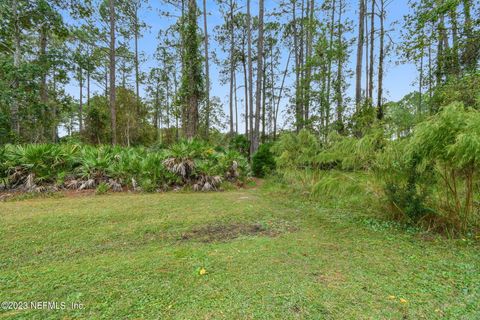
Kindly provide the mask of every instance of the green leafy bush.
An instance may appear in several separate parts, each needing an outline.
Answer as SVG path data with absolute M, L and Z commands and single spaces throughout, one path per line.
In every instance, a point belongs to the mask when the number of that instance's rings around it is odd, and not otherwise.
M 437 112 L 444 106 L 454 103 L 462 102 L 466 106 L 479 110 L 480 110 L 480 95 L 478 94 L 480 91 L 480 71 L 465 74 L 461 78 L 455 77 L 450 77 L 446 83 L 440 85 L 435 88 L 431 103 L 433 111 Z
M 101 182 L 96 188 L 96 194 L 100 195 L 103 194 L 107 193 L 109 189 L 110 188 L 108 184 L 104 182 Z
M 223 172 L 225 179 L 230 181 L 234 181 L 238 179 L 242 180 L 249 175 L 249 165 L 247 159 L 240 154 L 236 151 L 229 150 L 224 153 L 220 154 L 217 158 L 217 164 L 219 172 Z
M 385 192 L 389 201 L 392 206 L 392 212 L 400 213 L 400 218 L 406 218 L 409 223 L 417 223 L 423 220 L 430 214 L 435 215 L 437 212 L 427 207 L 427 198 L 431 195 L 432 191 L 428 187 L 434 180 L 432 179 L 431 170 L 420 176 L 415 169 L 419 158 L 414 156 L 405 161 L 400 160 L 397 164 L 397 168 L 393 168 L 392 164 L 388 164 L 385 168 L 387 170 L 383 172 L 385 183 Z M 392 152 L 391 148 L 389 151 Z
M 374 167 L 377 153 L 383 148 L 386 143 L 385 134 L 382 127 L 374 127 L 360 138 L 344 136 L 334 133 L 330 135 L 328 144 L 326 144 L 324 149 L 318 154 L 317 159 L 318 165 L 324 169 L 337 168 L 345 170 L 367 170 Z
M 238 152 L 245 157 L 249 156 L 250 142 L 247 138 L 246 135 L 241 134 L 239 135 L 235 135 L 231 138 L 229 142 L 229 146 L 228 146 L 230 150 L 233 150 Z
M 377 163 L 379 172 L 386 185 L 385 191 L 392 205 L 411 219 L 417 222 L 426 222 L 432 224 L 439 224 L 453 232 L 466 230 L 469 225 L 478 223 L 480 216 L 479 208 L 474 204 L 474 195 L 478 190 L 478 186 L 473 182 L 478 181 L 478 173 L 480 165 L 480 112 L 472 109 L 465 109 L 462 103 L 454 103 L 445 107 L 436 115 L 418 125 L 411 137 L 398 142 L 392 142 L 379 157 Z
M 417 124 L 411 127 L 390 126 L 380 122 L 371 124 L 368 128 L 348 136 L 332 133 L 323 142 L 311 132 L 303 130 L 298 134 L 291 133 L 283 134 L 272 148 L 275 158 L 279 178 L 285 180 L 289 187 L 299 186 L 307 193 L 318 198 L 348 190 L 347 192 L 356 194 L 365 187 L 357 184 L 341 190 L 334 189 L 344 177 L 338 174 L 322 175 L 325 169 L 335 169 L 364 172 L 376 172 L 377 181 L 371 181 L 372 185 L 382 184 L 380 188 L 372 188 L 374 194 L 383 195 L 390 207 L 388 212 L 412 224 L 419 224 L 449 232 L 463 232 L 472 227 L 480 225 L 480 185 L 479 180 L 480 158 L 480 111 L 472 108 L 465 108 L 463 104 L 457 102 L 441 108 L 440 112 L 428 118 L 416 117 Z M 366 115 L 373 116 L 369 110 Z M 257 168 L 254 163 L 254 173 Z M 291 183 L 296 179 L 298 183 Z
M 314 134 L 304 128 L 297 134 L 291 133 L 283 134 L 277 142 L 272 146 L 272 151 L 275 156 L 275 162 L 278 168 L 282 170 L 313 168 L 318 168 L 318 155 L 321 150 L 318 138 Z
M 252 159 L 252 171 L 255 176 L 260 178 L 271 172 L 275 169 L 275 162 L 273 153 L 270 150 L 272 144 L 262 144 L 254 155 Z
M 312 133 L 306 130 L 301 130 L 298 135 L 291 133 L 282 135 L 272 148 L 275 155 L 276 164 L 280 170 L 314 170 L 323 169 L 364 170 L 374 168 L 377 152 L 383 148 L 386 143 L 385 133 L 382 127 L 375 127 L 360 138 L 345 136 L 334 133 L 330 134 L 326 142 L 321 145 L 318 138 Z

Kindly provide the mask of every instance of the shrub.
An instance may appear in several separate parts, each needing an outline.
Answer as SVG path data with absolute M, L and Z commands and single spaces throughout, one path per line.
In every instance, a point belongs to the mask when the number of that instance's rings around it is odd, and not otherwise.
M 378 151 L 382 149 L 385 144 L 385 140 L 383 128 L 379 127 L 374 127 L 360 138 L 342 136 L 336 133 L 331 134 L 329 138 L 329 142 L 322 151 L 318 154 L 317 161 L 319 166 L 325 169 L 336 168 L 340 168 L 344 170 L 366 170 L 371 169 L 374 165 Z
M 275 162 L 273 153 L 270 150 L 272 144 L 262 144 L 254 155 L 252 159 L 252 168 L 253 174 L 257 177 L 263 177 L 267 174 L 271 172 L 275 169 Z
M 9 145 L 0 148 L 0 185 L 5 188 L 29 191 L 46 190 L 45 187 L 76 189 L 91 189 L 105 184 L 114 191 L 121 191 L 125 187 L 130 187 L 135 190 L 152 191 L 168 189 L 169 186 L 190 184 L 205 190 L 216 189 L 224 177 L 233 182 L 244 177 L 248 174 L 248 164 L 245 158 L 236 152 L 230 151 L 217 151 L 211 146 L 201 141 L 192 140 L 179 142 L 168 149 L 161 149 L 157 151 L 140 147 L 129 148 L 121 147 L 101 146 L 97 147 L 77 144 L 54 144 Z
M 281 136 L 279 140 L 275 143 L 271 149 L 275 156 L 275 162 L 278 168 L 282 170 L 314 168 L 318 167 L 318 155 L 320 151 L 320 146 L 317 137 L 309 131 L 303 128 L 298 134 L 288 133 Z
M 237 152 L 232 150 L 224 152 L 218 156 L 217 160 L 217 164 L 219 167 L 219 172 L 222 172 L 224 174 L 224 178 L 230 181 L 234 181 L 238 179 L 241 179 L 249 175 L 249 168 L 247 159 Z
M 445 84 L 437 86 L 434 91 L 433 98 L 430 104 L 434 112 L 439 111 L 440 107 L 455 103 L 461 102 L 466 106 L 479 110 L 480 110 L 480 95 L 477 93 L 480 92 L 480 71 L 472 72 L 464 75 L 460 78 L 456 77 L 450 77 Z
M 240 134 L 241 135 L 236 135 L 231 138 L 229 144 L 229 150 L 233 150 L 238 152 L 245 157 L 249 157 L 250 142 L 247 138 L 246 135 Z
M 103 194 L 107 193 L 109 189 L 110 188 L 108 184 L 104 182 L 101 182 L 96 188 L 96 194 L 100 195 Z
M 10 185 L 14 187 L 25 185 L 29 180 L 29 187 L 33 187 L 38 184 L 52 183 L 56 181 L 58 176 L 72 170 L 76 163 L 76 154 L 78 150 L 78 146 L 74 145 L 59 145 L 35 144 L 33 145 L 10 145 L 5 147 L 3 156 L 4 158 L 3 167 Z
M 480 112 L 472 109 L 465 109 L 462 103 L 454 103 L 448 106 L 444 107 L 442 111 L 431 119 L 419 125 L 412 139 L 409 149 L 410 154 L 418 154 L 422 160 L 417 167 L 417 172 L 422 173 L 430 166 L 435 168 L 436 175 L 440 178 L 441 184 L 446 194 L 445 205 L 448 211 L 448 216 L 458 229 L 465 229 L 469 221 L 475 218 L 471 215 L 479 213 L 474 211 L 473 203 L 474 183 L 480 164 Z
M 349 126 L 352 132 L 355 137 L 361 137 L 369 132 L 376 120 L 377 113 L 376 109 L 372 106 L 370 101 L 366 101 L 353 115 Z
M 385 182 L 385 191 L 388 201 L 392 206 L 391 210 L 395 213 L 399 213 L 401 218 L 406 218 L 409 223 L 417 223 L 423 220 L 429 214 L 436 215 L 435 211 L 427 207 L 427 199 L 431 194 L 431 189 L 427 187 L 435 182 L 430 174 L 417 175 L 416 166 L 418 162 L 418 157 L 412 157 L 406 161 L 401 161 L 396 164 L 402 166 L 395 172 L 391 164 L 386 166 L 387 171 L 383 173 Z M 391 148 L 389 151 L 392 152 Z
M 410 138 L 397 142 L 392 142 L 379 158 L 378 167 L 386 186 L 385 191 L 391 203 L 414 221 L 421 221 L 426 215 L 430 214 L 434 216 L 451 231 L 465 231 L 469 224 L 478 222 L 479 215 L 478 208 L 474 206 L 473 199 L 476 186 L 474 182 L 478 176 L 478 171 L 480 164 L 480 112 L 472 109 L 465 109 L 462 103 L 455 103 L 443 108 L 440 113 L 419 124 Z
M 113 164 L 119 159 L 114 157 L 115 155 L 112 148 L 108 146 L 92 147 L 87 146 L 87 147 L 82 148 L 80 155 L 80 163 L 76 170 L 80 177 L 86 179 L 100 180 L 105 178 L 109 176 L 113 171 Z

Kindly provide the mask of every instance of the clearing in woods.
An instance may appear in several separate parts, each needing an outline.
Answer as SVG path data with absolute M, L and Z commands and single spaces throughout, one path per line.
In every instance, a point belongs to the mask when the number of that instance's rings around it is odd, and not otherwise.
M 319 204 L 309 203 L 264 186 L 256 189 L 211 193 L 123 194 L 95 196 L 35 199 L 0 203 L 1 234 L 0 251 L 0 301 L 28 302 L 33 301 L 66 302 L 65 310 L 0 310 L 0 318 L 55 318 L 121 319 L 128 318 L 219 319 L 287 318 L 323 319 L 480 319 L 480 279 L 478 246 L 469 244 L 462 240 L 449 240 L 438 237 L 423 238 L 416 234 L 349 210 L 324 208 Z

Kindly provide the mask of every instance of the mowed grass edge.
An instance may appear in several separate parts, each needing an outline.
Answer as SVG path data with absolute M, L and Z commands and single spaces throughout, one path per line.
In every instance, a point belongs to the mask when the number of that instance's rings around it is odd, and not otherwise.
M 76 198 L 36 199 L 0 204 L 2 232 L 0 246 L 0 301 L 55 301 L 68 303 L 65 310 L 1 310 L 0 317 L 11 319 L 44 319 L 73 318 L 86 319 L 137 318 L 208 319 L 272 319 L 474 319 L 480 317 L 480 261 L 478 246 L 459 240 L 447 240 L 440 237 L 427 241 L 402 230 L 374 228 L 358 219 L 358 213 L 322 207 L 321 203 L 309 203 L 298 197 L 265 189 L 253 189 L 213 193 L 117 194 Z M 83 309 L 69 308 L 71 302 L 82 303 Z M 203 276 L 199 271 L 202 267 L 207 271 Z M 238 226 L 256 226 L 245 229 Z

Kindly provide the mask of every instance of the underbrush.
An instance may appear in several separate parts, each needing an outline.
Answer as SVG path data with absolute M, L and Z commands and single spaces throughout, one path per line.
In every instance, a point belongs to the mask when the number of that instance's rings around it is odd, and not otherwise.
M 360 137 L 350 136 L 342 136 L 333 132 L 326 140 L 321 140 L 312 132 L 303 129 L 299 134 L 284 134 L 271 149 L 274 153 L 277 170 L 275 174 L 277 180 L 286 185 L 289 190 L 297 191 L 325 204 L 339 206 L 371 207 L 372 205 L 388 219 L 399 221 L 407 225 L 454 236 L 476 233 L 480 228 L 480 112 L 465 107 L 460 103 L 454 103 L 445 107 L 437 114 L 418 124 L 410 135 L 399 137 L 388 131 L 388 127 L 380 123 L 374 125 Z
M 412 224 L 419 224 L 426 228 L 453 235 L 471 232 L 480 226 L 479 168 L 480 164 L 480 112 L 466 108 L 461 104 L 455 103 L 446 107 L 439 113 L 427 120 L 419 124 L 413 134 L 407 138 L 390 142 L 382 151 L 377 153 L 377 164 L 375 170 L 379 178 L 383 180 L 386 199 L 390 206 L 391 211 L 398 218 Z
M 346 172 L 338 170 L 289 170 L 278 172 L 270 176 L 271 188 L 276 188 L 283 186 L 286 192 L 296 194 L 309 200 L 317 202 L 326 207 L 355 210 L 373 210 L 378 207 L 377 201 L 371 201 L 378 198 L 378 195 L 381 191 L 379 183 L 375 181 L 375 177 L 371 173 L 365 172 Z
M 55 144 L 7 145 L 0 148 L 0 188 L 10 191 L 37 192 L 52 192 L 62 189 L 80 190 L 94 189 L 99 193 L 128 190 L 151 192 L 168 190 L 174 188 L 188 187 L 195 191 L 206 191 L 217 190 L 226 183 L 241 184 L 249 174 L 248 161 L 236 151 L 218 151 L 204 142 L 192 140 L 179 142 L 167 149 L 132 148 L 105 146 L 94 146 L 75 144 Z

